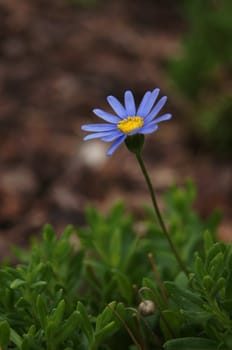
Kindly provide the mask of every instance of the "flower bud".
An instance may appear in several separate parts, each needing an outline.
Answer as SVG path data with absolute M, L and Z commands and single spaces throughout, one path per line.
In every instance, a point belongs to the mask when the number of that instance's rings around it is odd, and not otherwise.
M 154 303 L 150 300 L 144 300 L 139 304 L 138 308 L 139 312 L 144 316 L 148 316 L 154 314 L 155 308 L 155 307 Z

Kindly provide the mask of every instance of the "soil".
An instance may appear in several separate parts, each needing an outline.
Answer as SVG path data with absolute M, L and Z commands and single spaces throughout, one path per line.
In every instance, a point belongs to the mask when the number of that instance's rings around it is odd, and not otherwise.
M 0 253 L 1 259 L 9 255 L 12 245 L 28 246 L 31 237 L 39 234 L 44 223 L 51 223 L 59 234 L 67 224 L 82 225 L 85 221 L 84 210 L 87 205 L 95 205 L 105 213 L 118 199 L 125 201 L 127 209 L 141 215 L 143 204 L 149 200 L 143 180 L 133 155 L 123 146 L 109 159 L 104 155 L 108 145 L 96 141 L 82 142 L 84 134 L 80 129 L 81 123 L 98 122 L 92 111 L 93 107 L 109 110 L 105 98 L 109 93 L 121 99 L 126 88 L 132 89 L 138 102 L 146 90 L 160 87 L 163 95 L 168 94 L 169 100 L 165 109 L 173 114 L 171 122 L 163 123 L 158 132 L 146 138 L 144 157 L 162 206 L 162 193 L 174 182 L 182 185 L 189 176 L 195 181 L 198 189 L 197 209 L 203 218 L 219 207 L 225 213 L 219 231 L 220 237 L 229 240 L 232 236 L 231 226 L 232 170 L 230 162 L 203 150 L 196 142 L 191 142 L 185 127 L 185 120 L 188 116 L 183 114 L 173 86 L 168 79 L 167 68 L 169 59 L 180 52 L 180 39 L 186 27 L 177 1 L 127 0 L 110 1 L 102 0 L 96 1 L 94 6 L 80 7 L 75 0 L 0 0 L 0 189 Z

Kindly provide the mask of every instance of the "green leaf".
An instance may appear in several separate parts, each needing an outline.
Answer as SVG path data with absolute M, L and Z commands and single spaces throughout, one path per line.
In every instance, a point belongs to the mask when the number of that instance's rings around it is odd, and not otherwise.
M 225 246 L 223 242 L 217 242 L 208 250 L 206 258 L 206 266 L 210 266 L 209 265 L 213 259 L 218 253 L 223 252 L 224 252 L 225 248 Z
M 192 324 L 197 324 L 204 323 L 209 320 L 212 316 L 212 313 L 204 310 L 202 311 L 192 311 L 191 309 L 187 309 L 185 310 L 181 309 L 180 312 L 183 317 L 188 320 L 191 320 Z
M 194 269 L 200 278 L 203 278 L 206 274 L 206 272 L 202 258 L 198 255 L 197 255 L 194 262 Z
M 77 311 L 79 312 L 80 316 L 82 322 L 81 323 L 82 328 L 89 342 L 89 344 L 91 344 L 93 340 L 93 328 L 91 324 L 90 319 L 83 304 L 80 302 L 78 302 L 77 307 Z
M 167 309 L 168 310 L 163 310 L 162 312 L 173 334 L 177 337 L 180 335 L 180 331 L 183 320 L 183 318 L 180 314 L 180 313 Z M 162 318 L 160 318 L 160 325 L 162 332 L 165 337 L 165 339 L 170 339 L 171 335 L 166 323 L 164 322 Z
M 123 303 L 119 302 L 118 304 L 117 302 L 116 308 L 116 312 L 121 318 L 125 320 L 126 318 L 128 313 L 127 312 L 125 308 L 125 305 Z M 116 316 L 115 320 L 119 328 L 121 326 L 121 322 L 119 318 L 117 317 Z
M 30 285 L 32 286 L 29 286 L 33 289 L 35 289 L 41 287 L 42 287 L 48 284 L 48 282 L 46 281 L 40 281 L 36 282 Z
M 136 253 L 136 249 L 138 245 L 140 238 L 138 235 L 135 235 L 131 241 L 126 251 L 126 255 L 123 258 L 121 262 L 122 270 L 125 271 L 128 269 L 128 266 L 135 255 Z
M 110 263 L 113 268 L 115 268 L 119 265 L 121 257 L 121 253 L 122 237 L 121 238 L 122 233 L 120 229 L 118 228 L 117 228 L 111 233 L 111 237 L 109 249 Z
M 78 331 L 79 327 L 80 319 L 80 314 L 78 311 L 74 311 L 66 321 L 64 321 L 64 323 L 58 330 L 56 327 L 56 334 L 53 340 L 54 344 L 57 345 L 67 340 L 71 335 L 72 334 Z
M 32 326 L 29 331 L 25 336 L 24 334 L 24 338 L 20 349 L 23 350 L 40 350 L 40 348 L 36 340 L 35 332 L 35 328 Z
M 128 276 L 126 274 L 122 273 L 118 270 L 115 270 L 114 275 L 114 279 L 117 283 L 120 293 L 125 300 L 129 303 L 131 302 L 132 298 L 132 292 L 131 283 Z
M 28 335 L 31 337 L 35 337 L 36 329 L 35 325 L 33 325 L 29 328 L 28 333 Z
M 65 310 L 65 301 L 62 299 L 59 303 L 58 305 L 51 316 L 50 317 L 55 323 L 57 328 L 59 327 L 63 319 Z
M 29 339 L 26 337 L 25 337 L 22 342 L 21 348 L 19 349 L 24 350 L 31 350 L 31 345 Z
M 105 307 L 105 309 L 97 316 L 96 321 L 96 325 L 95 332 L 97 332 L 100 330 L 111 321 L 112 321 L 112 317 L 114 320 L 115 316 L 112 311 L 112 309 L 114 310 L 116 306 L 116 301 L 114 301 Z
M 0 322 L 0 344 L 4 350 L 6 349 L 10 340 L 10 327 L 7 321 L 4 321 Z
M 28 301 L 27 301 L 22 297 L 20 297 L 15 304 L 15 308 L 25 308 L 29 306 L 30 308 L 29 304 L 30 305 Z
M 205 255 L 207 255 L 207 253 L 211 247 L 212 247 L 214 243 L 212 235 L 207 229 L 204 233 L 204 245 Z
M 125 319 L 125 308 L 123 304 L 121 303 L 116 304 L 115 300 L 109 304 L 97 318 L 96 323 L 96 327 L 94 337 L 93 345 L 93 349 L 98 349 L 98 346 L 102 343 L 105 338 L 109 338 L 111 336 L 122 326 L 120 321 L 113 311 L 113 310 L 123 318 L 121 319 Z
M 40 295 L 38 295 L 36 301 L 36 307 L 38 316 L 41 326 L 41 328 L 45 330 L 46 329 L 47 321 L 47 316 L 48 312 L 46 304 L 43 297 Z
M 22 339 L 20 335 L 13 329 L 11 327 L 10 334 L 10 339 L 12 343 L 16 345 L 18 349 L 21 349 Z
M 18 278 L 16 279 L 10 284 L 10 288 L 12 289 L 16 289 L 21 286 L 26 284 L 25 280 L 19 279 Z
M 48 345 L 51 344 L 51 345 L 54 344 L 54 339 L 57 340 L 56 333 L 57 330 L 56 325 L 54 321 L 48 319 L 47 322 L 45 333 L 46 341 Z M 49 349 L 49 346 L 48 347 Z
M 212 277 L 216 280 L 220 277 L 222 271 L 225 264 L 225 254 L 221 252 L 220 252 L 211 260 L 210 265 L 210 273 Z
M 55 233 L 52 226 L 48 224 L 46 224 L 43 229 L 43 238 L 45 242 L 55 242 L 56 238 Z
M 215 283 L 211 291 L 211 295 L 215 297 L 219 292 L 220 291 L 225 287 L 225 279 L 224 277 L 220 277 Z
M 100 344 L 103 340 L 104 339 L 113 335 L 118 329 L 117 323 L 115 321 L 111 321 L 113 322 L 110 322 L 106 325 L 97 332 L 95 334 L 95 339 L 94 343 L 96 344 Z
M 178 306 L 182 308 L 187 307 L 191 308 L 196 311 L 201 311 L 203 302 L 201 298 L 197 295 L 187 289 L 184 289 L 177 286 L 172 282 L 164 282 L 165 286 L 172 299 L 178 304 Z
M 203 284 L 208 293 L 210 293 L 215 283 L 213 279 L 212 280 L 211 276 L 207 275 L 203 277 Z
M 231 298 L 232 294 L 232 270 L 229 270 L 228 273 L 226 280 L 225 293 L 225 299 L 227 299 Z
M 218 344 L 212 340 L 205 338 L 189 337 L 185 337 L 187 338 L 180 338 L 169 340 L 164 344 L 164 350 L 214 350 L 218 349 L 217 346 Z

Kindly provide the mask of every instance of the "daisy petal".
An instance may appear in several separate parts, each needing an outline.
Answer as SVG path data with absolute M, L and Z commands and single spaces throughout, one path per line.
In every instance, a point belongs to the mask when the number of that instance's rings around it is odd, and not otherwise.
M 140 116 L 144 116 L 143 111 L 144 108 L 148 102 L 150 98 L 151 94 L 150 90 L 149 92 L 148 90 L 144 95 L 141 102 L 140 103 L 140 104 L 137 111 L 136 115 Z
M 147 91 L 142 98 L 137 109 L 136 106 L 134 96 L 132 91 L 126 90 L 124 94 L 124 104 L 120 102 L 117 98 L 111 95 L 107 96 L 107 101 L 113 110 L 111 114 L 101 109 L 93 109 L 93 113 L 102 119 L 101 122 L 92 124 L 86 124 L 81 127 L 81 129 L 89 133 L 84 137 L 84 141 L 95 139 L 99 139 L 105 142 L 112 142 L 107 152 L 107 156 L 111 156 L 120 145 L 124 142 L 126 138 L 136 134 L 149 134 L 154 132 L 159 128 L 159 123 L 171 119 L 172 115 L 169 113 L 161 114 L 160 112 L 167 100 L 166 96 L 160 97 L 157 103 L 157 99 L 160 91 L 161 90 L 157 88 L 152 91 Z
M 136 113 L 140 116 L 144 117 L 149 113 L 157 98 L 160 91 L 160 89 L 156 88 L 158 89 L 153 90 L 150 95 L 146 102 L 141 108 L 140 110 L 140 114 L 138 113 Z
M 126 110 L 120 102 L 113 96 L 108 96 L 107 99 L 108 102 L 117 115 L 121 118 L 123 118 L 127 117 L 127 113 Z
M 111 123 L 116 124 L 120 121 L 120 118 L 114 115 L 104 111 L 100 109 L 95 109 L 94 108 L 93 113 L 102 119 L 106 121 Z
M 98 124 L 93 124 L 83 125 L 81 128 L 82 130 L 92 132 L 99 132 L 110 131 L 118 128 L 117 127 L 117 126 L 110 124 L 106 124 L 100 123 Z
M 109 135 L 110 131 L 107 131 L 103 132 L 99 132 L 87 135 L 88 136 L 85 136 L 83 140 L 85 141 L 93 139 L 105 137 L 105 136 Z
M 129 91 L 129 90 L 125 92 L 124 97 L 125 107 L 128 115 L 131 116 L 135 116 L 136 112 L 134 97 L 131 91 Z
M 128 134 L 126 135 L 131 136 L 135 134 L 140 133 L 141 128 L 137 128 L 135 129 Z
M 146 125 L 141 129 L 139 133 L 144 134 L 148 134 L 153 132 L 157 130 L 158 128 L 158 126 L 155 121 L 152 122 Z
M 123 134 L 119 131 L 116 131 L 109 134 L 109 135 L 102 138 L 101 139 L 102 141 L 107 142 L 111 142 L 115 140 L 121 136 Z
M 169 120 L 173 117 L 172 116 L 170 113 L 166 113 L 168 114 L 165 114 L 159 117 L 154 119 L 154 122 L 157 123 L 164 121 Z
M 126 135 L 123 135 L 119 137 L 111 146 L 108 150 L 106 154 L 107 156 L 111 156 L 116 149 L 123 143 L 126 138 Z
M 160 111 L 163 107 L 167 100 L 167 97 L 165 96 L 163 96 L 151 111 L 145 118 L 145 123 L 152 121 Z

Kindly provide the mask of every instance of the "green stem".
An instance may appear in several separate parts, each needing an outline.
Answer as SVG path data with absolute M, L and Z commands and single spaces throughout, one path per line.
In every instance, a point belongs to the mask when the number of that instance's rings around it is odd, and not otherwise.
M 152 185 L 151 181 L 140 153 L 139 152 L 135 154 L 143 174 L 150 193 L 154 209 L 157 216 L 157 218 L 164 234 L 168 242 L 171 249 L 177 260 L 182 271 L 188 276 L 188 273 L 186 268 L 175 247 L 171 239 L 168 231 L 165 225 L 158 206 L 155 195 Z

